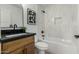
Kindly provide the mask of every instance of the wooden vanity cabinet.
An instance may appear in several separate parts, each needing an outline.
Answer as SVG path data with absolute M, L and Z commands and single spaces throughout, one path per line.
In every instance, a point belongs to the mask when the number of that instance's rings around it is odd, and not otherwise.
M 35 47 L 34 40 L 34 36 L 30 36 L 30 37 L 23 38 L 9 42 L 3 43 L 3 51 L 2 49 L 3 53 L 4 54 L 34 54 L 35 52 Z
M 0 44 L 0 55 L 1 53 L 1 42 Z

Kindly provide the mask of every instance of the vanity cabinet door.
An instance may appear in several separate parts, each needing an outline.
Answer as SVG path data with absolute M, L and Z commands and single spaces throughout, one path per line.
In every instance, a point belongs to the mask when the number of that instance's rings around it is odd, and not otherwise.
M 25 47 L 24 50 L 24 54 L 34 54 L 35 52 L 35 47 L 34 43 L 31 43 Z
M 11 52 L 11 54 L 23 54 L 23 49 L 19 48 L 21 49 L 14 50 L 16 51 Z

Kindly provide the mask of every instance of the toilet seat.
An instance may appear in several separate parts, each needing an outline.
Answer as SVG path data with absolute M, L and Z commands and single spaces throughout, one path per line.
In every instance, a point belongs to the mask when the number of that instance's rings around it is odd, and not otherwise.
M 47 50 L 48 48 L 48 44 L 44 42 L 37 42 L 36 45 L 37 48 L 41 50 Z

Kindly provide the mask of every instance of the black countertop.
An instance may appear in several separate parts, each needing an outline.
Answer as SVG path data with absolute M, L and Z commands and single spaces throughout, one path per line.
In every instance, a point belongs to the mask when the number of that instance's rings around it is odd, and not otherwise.
M 5 37 L 5 36 L 1 38 L 0 39 L 0 43 L 10 42 L 11 41 L 18 40 L 18 39 L 27 37 L 32 36 L 37 34 L 35 33 L 27 33 L 27 31 L 25 35 L 23 35 L 12 37 Z

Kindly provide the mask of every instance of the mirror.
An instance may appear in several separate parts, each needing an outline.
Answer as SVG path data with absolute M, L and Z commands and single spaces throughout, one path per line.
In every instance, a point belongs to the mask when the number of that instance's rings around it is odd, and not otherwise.
M 19 27 L 24 27 L 23 22 L 24 19 L 23 14 L 23 8 L 21 4 L 0 4 L 0 21 L 1 25 L 0 23 L 1 28 L 9 28 L 13 26 L 15 25 L 13 24 L 16 24 L 18 28 Z

